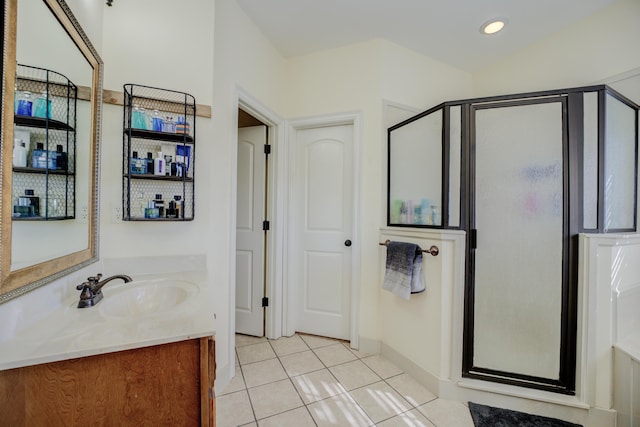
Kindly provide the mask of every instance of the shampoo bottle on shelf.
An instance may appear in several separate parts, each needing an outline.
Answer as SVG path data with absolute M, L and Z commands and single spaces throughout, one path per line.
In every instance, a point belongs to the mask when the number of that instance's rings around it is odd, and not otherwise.
M 165 160 L 163 156 L 162 152 L 157 152 L 157 156 L 154 160 L 154 175 L 159 176 L 164 176 L 166 172 L 165 171 Z
M 49 97 L 47 91 L 43 91 L 35 100 L 33 104 L 33 116 L 35 117 L 51 119 L 52 105 L 52 101 Z
M 176 218 L 184 218 L 184 201 L 181 200 L 183 196 L 178 195 L 174 195 L 174 199 L 176 203 L 175 207 L 176 211 Z
M 154 160 L 151 152 L 147 152 L 147 160 L 146 158 L 147 164 L 147 169 L 146 173 L 149 174 L 153 175 L 154 173 Z
M 131 174 L 147 174 L 147 159 L 143 159 L 138 157 L 138 152 L 133 150 L 132 156 L 130 160 L 130 170 Z
M 48 150 L 44 150 L 44 143 L 38 142 L 35 149 L 32 153 L 32 167 L 35 168 L 46 169 L 48 166 Z
M 24 197 L 29 200 L 29 205 L 33 207 L 33 212 L 34 216 L 40 216 L 40 198 L 34 195 L 34 190 L 32 189 L 25 189 L 25 195 Z
M 160 218 L 164 218 L 165 216 L 164 201 L 161 194 L 156 194 L 155 197 L 154 204 L 155 206 L 158 210 L 158 214 Z
M 55 159 L 55 164 L 53 168 L 51 169 L 64 170 L 68 170 L 68 154 L 63 151 L 63 147 L 61 144 L 57 144 L 56 148 Z
M 13 160 L 13 166 L 18 167 L 27 167 L 27 149 L 24 142 L 19 138 L 14 139 Z

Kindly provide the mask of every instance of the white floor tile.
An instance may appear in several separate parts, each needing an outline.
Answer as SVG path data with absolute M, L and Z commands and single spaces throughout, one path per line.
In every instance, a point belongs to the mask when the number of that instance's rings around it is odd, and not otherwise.
M 416 409 L 412 410 L 389 419 L 376 424 L 377 427 L 436 427 Z M 444 424 L 442 427 L 446 427 Z
M 249 423 L 255 420 L 249 398 L 246 390 L 221 396 L 216 398 L 216 423 L 217 427 L 234 427 Z
M 305 407 L 295 409 L 258 421 L 258 427 L 285 427 L 289 426 L 294 427 L 315 427 L 316 425 L 308 411 Z
M 255 414 L 258 420 L 282 413 L 295 408 L 302 407 L 303 403 L 294 387 L 289 379 L 288 379 L 249 389 L 248 392 Z
M 313 349 L 322 347 L 335 344 L 341 341 L 330 338 L 321 337 L 312 335 L 306 335 L 302 334 L 298 336 L 300 336 L 311 349 Z
M 370 418 L 376 423 L 398 415 L 412 409 L 411 405 L 401 397 L 399 393 L 386 383 L 381 381 L 349 392 L 355 400 Z
M 315 354 L 310 350 L 302 352 L 280 357 L 283 366 L 288 375 L 291 377 L 304 374 L 322 369 L 326 368 L 325 367 Z
M 347 392 L 318 402 L 310 404 L 308 408 L 318 427 L 331 426 L 347 427 L 356 426 L 372 426 L 373 422 Z
M 347 390 L 351 390 L 380 381 L 382 379 L 362 362 L 359 360 L 350 362 L 328 368 L 330 371 Z
M 277 355 L 281 357 L 290 354 L 306 351 L 310 349 L 305 342 L 301 339 L 299 335 L 295 335 L 291 337 L 282 337 L 276 340 L 270 341 L 270 343 L 274 350 Z
M 361 358 L 367 357 L 372 355 L 370 353 L 366 353 L 355 349 L 350 348 L 350 344 L 348 343 L 343 343 L 343 345 L 353 353 L 356 357 Z
M 475 427 L 468 408 L 460 402 L 451 400 L 440 399 L 436 399 L 417 408 L 425 417 L 438 427 Z
M 383 379 L 384 379 L 401 374 L 403 371 L 398 367 L 394 364 L 382 356 L 378 355 L 375 355 L 360 359 L 364 362 L 364 363 Z
M 346 392 L 345 389 L 327 369 L 326 369 L 291 378 L 293 383 L 305 404 L 314 402 Z
M 416 407 L 436 399 L 437 397 L 414 379 L 405 373 L 386 379 L 386 382 L 392 386 L 397 391 L 411 404 Z
M 216 417 L 218 427 L 236 426 L 247 427 L 368 426 L 395 427 L 474 427 L 467 405 L 460 402 L 440 399 L 390 361 L 378 355 L 372 355 L 349 349 L 349 344 L 343 341 L 308 335 L 296 335 L 271 341 L 261 338 L 236 334 L 236 375 L 216 399 Z
M 240 367 L 236 367 L 236 374 L 225 388 L 222 391 L 215 393 L 219 396 L 226 394 L 233 393 L 241 390 L 246 389 L 246 387 Z
M 287 374 L 282 367 L 278 359 L 273 359 L 264 361 L 248 364 L 241 367 L 247 389 L 287 378 Z
M 261 343 L 248 345 L 237 348 L 237 353 L 240 364 L 243 365 L 260 361 L 276 358 L 276 355 L 272 349 L 269 343 L 265 341 L 266 342 Z
M 328 367 L 351 361 L 357 360 L 357 357 L 343 345 L 338 343 L 332 345 L 314 349 L 313 351 L 324 364 L 324 365 Z
M 256 337 L 247 335 L 237 334 L 235 336 L 235 344 L 236 348 L 239 347 L 253 344 L 257 344 L 263 342 L 267 342 L 267 339 L 264 337 Z

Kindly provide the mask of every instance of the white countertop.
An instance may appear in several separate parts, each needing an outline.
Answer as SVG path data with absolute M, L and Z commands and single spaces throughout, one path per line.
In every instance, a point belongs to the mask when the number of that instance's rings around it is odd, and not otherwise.
M 134 281 L 126 284 L 119 280 L 107 283 L 101 290 L 105 297 L 94 307 L 77 309 L 79 293 L 37 322 L 17 331 L 9 338 L 0 344 L 0 370 L 89 356 L 210 336 L 215 335 L 215 323 L 212 305 L 212 287 L 207 285 L 205 272 L 183 272 L 177 273 L 136 277 Z M 178 305 L 162 309 L 145 306 L 142 313 L 120 316 L 108 312 L 107 308 L 112 308 L 118 303 L 127 287 L 140 287 L 150 284 L 165 284 L 171 281 L 181 282 L 189 294 Z

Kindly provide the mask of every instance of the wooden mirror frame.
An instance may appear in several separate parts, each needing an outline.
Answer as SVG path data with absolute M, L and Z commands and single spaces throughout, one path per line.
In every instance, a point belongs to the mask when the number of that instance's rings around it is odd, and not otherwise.
M 77 47 L 92 68 L 92 84 L 85 96 L 91 102 L 90 127 L 89 184 L 88 217 L 88 248 L 17 270 L 11 272 L 12 232 L 12 156 L 13 144 L 6 141 L 13 141 L 14 113 L 13 105 L 16 64 L 17 0 L 5 0 L 3 13 L 2 80 L 2 100 L 0 166 L 0 302 L 5 302 L 86 266 L 98 260 L 98 226 L 99 144 L 102 96 L 103 62 L 64 0 L 42 0 L 49 9 Z

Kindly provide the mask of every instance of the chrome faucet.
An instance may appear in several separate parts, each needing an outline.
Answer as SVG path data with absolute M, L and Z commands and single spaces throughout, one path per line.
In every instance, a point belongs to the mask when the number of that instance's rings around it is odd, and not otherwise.
M 124 275 L 115 275 L 100 281 L 102 274 L 98 274 L 95 276 L 89 277 L 86 282 L 84 282 L 76 287 L 77 290 L 81 290 L 80 298 L 77 308 L 84 308 L 91 307 L 97 304 L 103 297 L 101 290 L 103 286 L 112 280 L 117 279 L 121 279 L 126 283 L 133 281 L 130 276 Z

